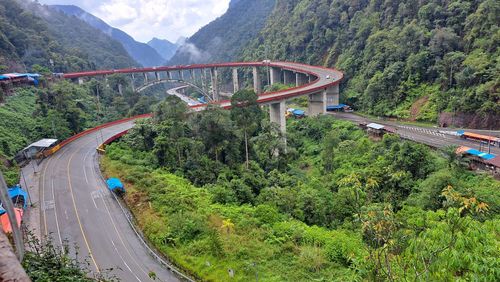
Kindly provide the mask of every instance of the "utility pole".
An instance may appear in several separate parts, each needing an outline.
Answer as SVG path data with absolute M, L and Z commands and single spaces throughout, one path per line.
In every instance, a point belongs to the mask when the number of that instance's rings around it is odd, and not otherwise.
M 19 261 L 22 261 L 24 256 L 24 245 L 22 236 L 20 228 L 19 228 L 14 208 L 12 201 L 8 194 L 8 188 L 6 183 L 2 172 L 0 170 L 0 199 L 6 212 L 7 212 L 10 223 L 13 233 L 13 235 L 17 257 Z

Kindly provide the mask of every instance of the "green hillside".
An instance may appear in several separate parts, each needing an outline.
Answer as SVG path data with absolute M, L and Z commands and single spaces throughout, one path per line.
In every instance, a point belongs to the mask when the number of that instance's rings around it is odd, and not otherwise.
M 480 127 L 500 127 L 499 59 L 500 33 L 500 3 L 494 0 L 478 1 L 392 1 L 302 0 L 278 0 L 276 8 L 257 38 L 245 49 L 243 58 L 248 60 L 263 59 L 267 51 L 269 59 L 289 60 L 336 67 L 344 71 L 346 76 L 343 86 L 343 100 L 370 114 L 406 118 L 414 120 L 436 121 L 442 112 L 459 113 L 470 117 L 470 125 Z M 487 117 L 477 122 L 479 116 Z M 441 119 L 445 118 L 447 114 L 441 114 Z
M 76 18 L 67 16 L 62 13 L 33 2 L 20 2 L 9 0 L 0 0 L 0 61 L 3 71 L 30 71 L 32 66 L 36 64 L 47 67 L 54 72 L 65 72 L 101 68 L 116 68 L 137 65 L 135 61 L 130 58 L 121 44 Z
M 265 24 L 266 20 L 273 10 L 276 0 L 241 0 L 237 1 L 233 0 L 227 12 L 223 15 L 202 28 L 186 41 L 184 45 L 179 48 L 173 58 L 170 59 L 169 65 L 183 64 L 231 61 L 236 59 L 240 55 L 241 51 L 258 33 Z

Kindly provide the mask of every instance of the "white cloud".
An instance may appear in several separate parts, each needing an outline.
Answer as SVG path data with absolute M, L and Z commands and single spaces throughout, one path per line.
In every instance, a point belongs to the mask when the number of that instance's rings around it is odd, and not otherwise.
M 67 5 L 71 4 L 76 5 L 102 19 L 112 26 L 121 29 L 134 37 L 137 41 L 148 42 L 152 37 L 165 38 L 174 42 L 181 36 L 189 37 L 202 27 L 221 15 L 227 10 L 230 0 L 38 0 L 44 4 L 63 4 Z

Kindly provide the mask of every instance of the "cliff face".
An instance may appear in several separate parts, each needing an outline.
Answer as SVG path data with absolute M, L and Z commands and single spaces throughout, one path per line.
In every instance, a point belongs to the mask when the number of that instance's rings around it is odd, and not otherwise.
M 500 129 L 500 119 L 498 115 L 490 114 L 459 113 L 441 113 L 439 116 L 439 125 L 445 127 L 451 126 L 465 128 L 470 128 L 492 130 L 496 130 Z

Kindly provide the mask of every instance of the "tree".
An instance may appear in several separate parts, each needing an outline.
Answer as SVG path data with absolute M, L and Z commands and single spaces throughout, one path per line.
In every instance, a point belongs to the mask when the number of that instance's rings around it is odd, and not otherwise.
M 246 167 L 248 168 L 249 162 L 249 145 L 248 143 L 249 135 L 252 135 L 255 131 L 260 123 L 262 117 L 262 113 L 260 107 L 257 102 L 258 96 L 253 90 L 245 89 L 237 92 L 231 97 L 231 118 L 242 131 L 243 131 L 245 144 Z

